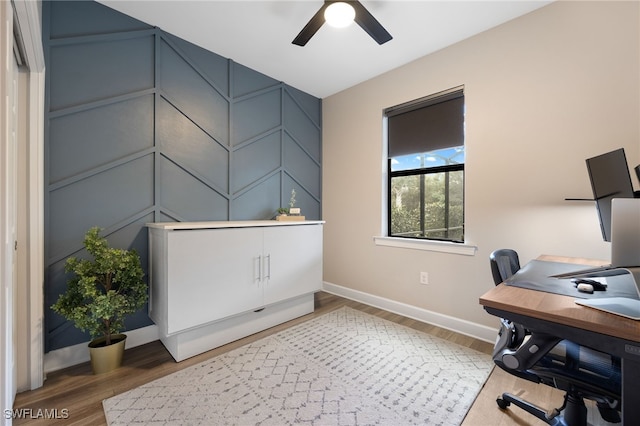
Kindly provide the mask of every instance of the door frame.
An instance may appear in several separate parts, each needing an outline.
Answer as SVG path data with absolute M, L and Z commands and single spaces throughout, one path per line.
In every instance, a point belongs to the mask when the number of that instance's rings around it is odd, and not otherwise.
M 41 1 L 23 0 L 11 0 L 16 37 L 24 56 L 26 70 L 26 108 L 21 108 L 24 137 L 21 141 L 27 145 L 23 152 L 24 158 L 18 158 L 18 166 L 27 170 L 18 170 L 18 176 L 25 176 L 26 181 L 20 185 L 27 190 L 17 195 L 21 198 L 17 201 L 25 206 L 25 217 L 18 217 L 19 227 L 25 232 L 19 236 L 18 245 L 19 269 L 16 274 L 22 278 L 20 292 L 24 295 L 18 299 L 18 312 L 23 316 L 19 319 L 27 322 L 26 335 L 17 335 L 17 344 L 20 355 L 16 362 L 25 364 L 17 378 L 19 391 L 41 387 L 44 379 L 44 213 L 44 132 L 45 66 L 42 38 L 41 13 Z
M 12 9 L 9 4 L 0 3 L 0 27 L 3 31 L 0 52 L 3 59 L 0 74 L 0 101 L 2 106 L 0 118 L 0 328 L 3 332 L 0 336 L 0 375 L 4 379 L 0 384 L 0 408 L 11 408 L 16 392 L 16 355 L 14 345 L 16 323 L 15 318 L 15 253 L 13 248 L 15 221 L 14 205 L 17 192 L 13 183 L 16 175 L 15 140 L 17 118 L 14 112 L 16 105 L 14 74 L 17 66 L 13 51 L 13 41 L 12 30 L 13 24 Z M 4 415 L 3 424 L 12 424 Z

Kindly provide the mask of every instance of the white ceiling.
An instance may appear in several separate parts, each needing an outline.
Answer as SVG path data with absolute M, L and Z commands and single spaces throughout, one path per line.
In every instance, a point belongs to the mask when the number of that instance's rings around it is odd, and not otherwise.
M 448 0 L 378 1 L 362 0 L 361 2 L 392 35 L 394 39 L 380 46 L 356 24 L 344 29 L 336 29 L 324 24 L 305 47 L 293 45 L 291 41 L 321 6 L 322 0 L 273 1 L 167 0 L 99 0 L 103 4 L 180 37 L 204 48 L 320 98 L 326 97 L 395 68 L 546 5 L 551 1 L 534 0 L 468 1 Z

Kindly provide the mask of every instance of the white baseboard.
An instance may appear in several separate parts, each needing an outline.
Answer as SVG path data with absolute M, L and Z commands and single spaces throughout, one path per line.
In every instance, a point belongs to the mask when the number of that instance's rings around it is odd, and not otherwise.
M 325 281 L 323 284 L 323 291 L 330 293 L 410 318 L 446 329 L 490 343 L 494 343 L 497 336 L 498 328 L 493 328 L 457 318 L 430 311 L 417 307 L 385 298 L 333 284 Z
M 45 374 L 51 372 L 89 361 L 89 357 L 88 342 L 86 342 L 48 352 L 44 356 L 44 370 Z M 125 332 L 127 336 L 125 349 L 136 347 L 159 339 L 159 331 L 157 325 L 152 325 Z

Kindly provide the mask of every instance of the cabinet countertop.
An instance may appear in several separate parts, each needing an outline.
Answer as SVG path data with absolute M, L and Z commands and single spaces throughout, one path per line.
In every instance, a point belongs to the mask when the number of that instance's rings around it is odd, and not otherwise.
M 296 221 L 257 220 L 248 221 L 208 221 L 186 222 L 158 222 L 146 223 L 146 227 L 167 230 L 209 229 L 230 228 L 253 227 L 284 226 L 311 225 L 324 224 L 325 221 L 314 220 Z

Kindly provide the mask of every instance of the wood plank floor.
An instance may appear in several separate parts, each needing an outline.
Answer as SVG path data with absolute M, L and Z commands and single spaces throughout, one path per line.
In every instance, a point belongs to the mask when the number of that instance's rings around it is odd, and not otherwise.
M 92 375 L 89 362 L 48 374 L 44 386 L 36 390 L 24 392 L 17 395 L 14 408 L 30 417 L 37 417 L 38 410 L 47 410 L 58 414 L 59 419 L 15 419 L 13 425 L 106 425 L 102 404 L 102 400 L 126 391 L 254 341 L 335 309 L 346 306 L 419 330 L 485 353 L 490 354 L 493 345 L 434 326 L 323 292 L 316 294 L 316 312 L 247 337 L 178 363 L 177 364 L 159 341 L 126 350 L 123 367 L 114 372 L 96 376 Z M 496 407 L 495 398 L 505 391 L 521 394 L 524 398 L 544 407 L 552 408 L 561 405 L 563 394 L 546 386 L 533 384 L 505 373 L 496 368 L 492 374 L 463 422 L 462 426 L 476 426 L 535 425 L 544 423 L 516 408 L 503 411 Z M 590 423 L 595 426 L 604 424 L 597 418 L 590 417 Z

